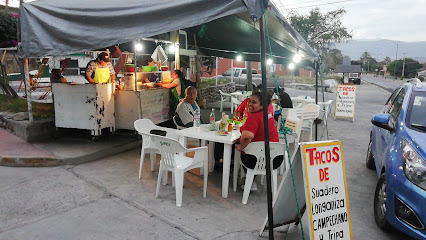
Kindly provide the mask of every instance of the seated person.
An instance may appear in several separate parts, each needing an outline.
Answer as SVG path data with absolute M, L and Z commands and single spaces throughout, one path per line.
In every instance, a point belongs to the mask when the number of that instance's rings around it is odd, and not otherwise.
M 180 126 L 187 127 L 192 127 L 193 125 L 193 118 L 194 114 L 197 109 L 200 110 L 199 106 L 198 105 L 195 100 L 196 100 L 197 96 L 197 89 L 191 86 L 185 89 L 185 98 L 182 100 L 180 102 L 176 109 L 175 116 L 176 123 Z
M 279 99 L 280 103 L 282 109 L 289 108 L 293 108 L 293 103 L 292 105 L 291 97 L 286 93 L 284 88 L 282 87 L 281 86 L 278 90 Z M 277 111 L 276 113 L 275 111 L 275 115 L 274 117 L 277 122 L 278 120 L 279 115 L 281 115 L 281 111 Z M 284 116 L 285 118 L 285 115 Z
M 252 155 L 245 154 L 243 151 L 246 146 L 251 142 L 264 141 L 264 133 L 263 110 L 263 106 L 266 105 L 270 106 L 271 99 L 268 95 L 268 102 L 263 104 L 262 99 L 262 92 L 255 92 L 250 98 L 248 109 L 250 114 L 247 119 L 244 125 L 240 129 L 241 135 L 240 140 L 240 144 L 236 146 L 235 150 L 241 151 L 241 161 L 247 168 L 254 169 L 257 161 L 257 158 Z M 277 129 L 275 126 L 273 115 L 270 113 L 268 114 L 269 134 L 269 140 L 272 142 L 279 142 L 279 137 Z M 281 165 L 283 161 L 283 155 L 276 157 L 273 161 L 273 169 L 277 169 Z M 253 183 L 252 190 L 254 190 L 257 188 L 254 181 Z
M 248 116 L 250 113 L 248 110 L 248 103 L 250 99 L 251 98 L 246 98 L 246 99 L 242 101 L 235 111 L 234 116 L 236 119 L 240 119 L 243 118 L 244 114 L 245 111 Z M 253 93 L 258 92 L 262 89 L 258 87 L 253 87 Z M 268 107 L 268 112 L 273 112 L 273 107 L 271 103 Z M 260 85 L 259 85 L 260 87 L 262 86 Z

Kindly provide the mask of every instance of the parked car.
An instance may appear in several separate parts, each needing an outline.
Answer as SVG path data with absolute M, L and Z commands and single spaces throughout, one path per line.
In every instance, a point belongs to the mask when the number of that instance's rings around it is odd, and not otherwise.
M 247 82 L 247 68 L 231 68 L 222 74 L 222 75 L 226 80 L 233 81 L 238 89 L 242 90 L 246 88 Z M 259 86 L 262 82 L 262 75 L 258 73 L 256 69 L 252 69 L 252 82 L 254 86 Z M 271 77 L 267 78 L 267 87 L 271 89 L 275 89 L 275 78 Z M 284 80 L 282 79 L 277 79 L 277 82 L 279 86 L 284 86 Z M 233 73 L 233 78 L 232 75 L 232 71 Z
M 426 123 L 426 84 L 415 79 L 410 82 L 404 84 L 393 92 L 380 114 L 375 115 L 372 120 L 373 126 L 371 131 L 366 160 L 367 168 L 375 169 L 379 178 L 376 188 L 374 199 L 374 214 L 377 225 L 385 230 L 394 227 L 412 237 L 419 239 L 426 239 Z

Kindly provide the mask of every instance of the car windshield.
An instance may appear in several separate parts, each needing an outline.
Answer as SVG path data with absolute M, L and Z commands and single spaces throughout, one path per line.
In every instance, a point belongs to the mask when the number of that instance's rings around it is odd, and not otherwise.
M 425 115 L 426 111 L 426 92 L 422 91 L 424 92 L 413 92 L 412 96 L 411 97 L 409 107 L 407 113 L 407 124 L 409 128 L 419 130 L 425 132 L 426 132 L 426 119 Z

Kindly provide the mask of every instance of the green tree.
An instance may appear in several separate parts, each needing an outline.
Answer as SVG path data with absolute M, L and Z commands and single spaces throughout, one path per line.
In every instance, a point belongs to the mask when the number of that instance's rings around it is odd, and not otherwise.
M 335 69 L 336 65 L 341 64 L 342 64 L 343 60 L 343 56 L 340 49 L 331 49 L 326 52 L 328 53 L 324 55 L 322 59 L 328 69 Z
M 2 12 L 0 12 L 0 47 L 5 47 L 16 46 L 17 42 L 17 15 L 9 14 Z
M 341 19 L 345 15 L 346 11 L 344 8 L 322 14 L 319 8 L 313 8 L 308 15 L 301 15 L 295 12 L 290 12 L 289 19 L 292 26 L 298 31 L 308 44 L 318 52 L 321 53 L 325 50 L 333 47 L 335 43 L 345 42 L 352 38 L 352 33 L 348 32 L 347 28 L 342 25 Z
M 383 61 L 382 60 L 383 65 L 387 65 L 392 61 L 390 57 L 386 56 Z
M 405 65 L 404 72 L 404 76 L 408 76 L 411 74 L 415 75 L 418 69 L 422 68 L 422 65 L 417 61 L 411 58 L 405 58 Z M 402 60 L 393 61 L 389 64 L 387 66 L 388 71 L 392 74 L 393 74 L 395 70 L 395 65 L 396 67 L 396 76 L 402 76 L 403 60 L 401 59 Z

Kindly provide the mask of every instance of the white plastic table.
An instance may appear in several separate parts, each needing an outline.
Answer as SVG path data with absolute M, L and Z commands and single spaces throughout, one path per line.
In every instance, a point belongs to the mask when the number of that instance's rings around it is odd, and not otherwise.
M 210 131 L 208 128 L 208 124 L 202 124 L 200 128 L 193 127 L 177 131 L 176 133 L 179 137 L 179 142 L 184 146 L 186 146 L 188 136 L 190 138 L 200 139 L 204 141 L 209 141 L 209 162 L 214 163 L 213 155 L 214 151 L 214 142 L 222 143 L 224 144 L 223 161 L 222 192 L 222 197 L 227 199 L 228 195 L 229 182 L 232 148 L 232 144 L 238 141 L 241 134 L 239 130 L 235 130 L 231 132 L 224 136 L 217 135 L 216 131 Z

